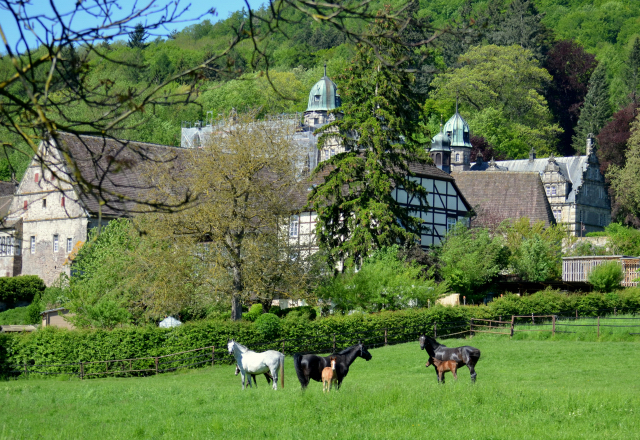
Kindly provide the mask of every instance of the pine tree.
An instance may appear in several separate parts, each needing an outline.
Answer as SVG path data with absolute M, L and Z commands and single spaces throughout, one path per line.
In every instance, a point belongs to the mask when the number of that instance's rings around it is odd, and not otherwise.
M 374 44 L 384 62 L 379 59 L 369 45 L 359 44 L 355 59 L 342 77 L 345 81 L 342 91 L 345 103 L 341 109 L 345 117 L 320 128 L 319 147 L 338 138 L 347 150 L 319 164 L 311 177 L 324 176 L 324 181 L 312 190 L 309 197 L 309 205 L 318 215 L 317 234 L 320 247 L 327 252 L 329 265 L 333 267 L 339 262 L 344 262 L 344 267 L 353 267 L 373 251 L 384 246 L 413 241 L 420 232 L 421 220 L 414 217 L 392 197 L 393 187 L 403 187 L 426 205 L 426 190 L 410 179 L 409 162 L 427 163 L 428 159 L 422 147 L 412 138 L 419 114 L 419 105 L 411 95 L 412 74 L 406 72 L 409 56 L 404 46 L 379 37 Z M 376 23 L 374 34 L 392 29 L 383 29 L 383 21 Z
M 591 76 L 585 100 L 580 112 L 580 118 L 575 130 L 576 134 L 573 138 L 573 147 L 575 151 L 583 153 L 586 151 L 586 139 L 590 133 L 598 135 L 603 126 L 607 123 L 611 115 L 608 86 L 606 78 L 606 70 L 603 64 L 599 64 Z
M 638 107 L 638 94 L 640 86 L 640 38 L 636 37 L 629 55 L 628 61 L 625 67 L 624 74 L 624 79 L 628 89 L 630 97 L 635 106 Z
M 147 47 L 147 43 L 146 45 L 145 42 L 148 37 L 148 35 L 142 23 L 138 23 L 135 27 L 133 32 L 129 36 L 128 46 L 131 48 L 143 49 Z

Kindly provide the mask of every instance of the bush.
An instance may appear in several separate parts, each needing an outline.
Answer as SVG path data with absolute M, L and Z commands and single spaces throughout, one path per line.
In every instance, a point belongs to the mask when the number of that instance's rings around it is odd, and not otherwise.
M 281 320 L 275 315 L 270 313 L 266 313 L 259 316 L 255 321 L 255 327 L 259 334 L 263 336 L 266 340 L 275 339 L 278 335 L 280 331 L 281 325 Z
M 594 289 L 599 292 L 608 292 L 620 288 L 620 285 L 624 278 L 624 274 L 621 266 L 618 262 L 610 261 L 611 262 L 606 262 L 594 268 L 589 274 L 588 279 L 589 283 L 593 285 Z
M 10 309 L 0 313 L 0 325 L 20 325 L 27 324 L 28 318 L 28 307 L 15 307 L 17 308 Z
M 281 309 L 278 307 L 272 307 L 269 312 L 274 314 L 281 318 L 286 318 L 289 314 L 293 313 L 294 315 L 307 317 L 305 319 L 311 320 L 315 320 L 317 316 L 317 313 L 314 307 L 310 306 L 300 306 L 298 307 L 293 307 L 285 309 Z
M 40 294 L 45 291 L 46 286 L 41 278 L 34 275 L 21 275 L 23 276 L 9 277 L 4 277 L 0 278 L 0 301 L 12 305 L 19 302 L 32 302 L 35 296 Z
M 253 322 L 261 315 L 263 314 L 263 308 L 262 304 L 257 303 L 259 304 L 253 304 L 249 310 L 248 312 L 242 314 L 243 319 Z

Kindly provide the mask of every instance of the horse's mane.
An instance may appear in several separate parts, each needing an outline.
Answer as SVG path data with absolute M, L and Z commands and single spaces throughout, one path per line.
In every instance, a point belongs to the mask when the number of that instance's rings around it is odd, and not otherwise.
M 244 352 L 251 351 L 251 350 L 247 349 L 249 348 L 241 344 L 236 341 L 234 341 L 236 345 L 240 348 L 240 351 L 244 353 Z
M 361 344 L 356 344 L 356 345 L 349 347 L 345 349 L 336 354 L 341 355 L 347 354 L 356 347 L 357 347 Z

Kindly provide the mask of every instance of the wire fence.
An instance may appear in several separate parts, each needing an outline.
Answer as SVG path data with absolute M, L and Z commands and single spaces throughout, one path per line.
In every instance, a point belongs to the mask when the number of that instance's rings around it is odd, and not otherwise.
M 367 349 L 415 341 L 423 334 L 439 339 L 461 337 L 478 334 L 492 334 L 513 336 L 518 332 L 576 333 L 581 332 L 598 336 L 618 331 L 640 336 L 640 316 L 627 313 L 623 316 L 624 309 L 613 308 L 561 315 L 522 315 L 500 316 L 496 319 L 482 319 L 476 318 L 423 325 L 389 327 L 345 333 L 332 333 L 311 337 L 280 339 L 257 344 L 250 344 L 250 349 L 256 351 L 276 350 L 288 355 L 296 353 L 305 354 L 325 354 L 334 353 L 361 342 Z M 8 365 L 3 374 L 8 376 L 51 375 L 69 375 L 81 378 L 116 376 L 144 376 L 217 364 L 232 364 L 236 361 L 223 344 L 158 356 L 68 363 L 46 364 L 27 363 Z

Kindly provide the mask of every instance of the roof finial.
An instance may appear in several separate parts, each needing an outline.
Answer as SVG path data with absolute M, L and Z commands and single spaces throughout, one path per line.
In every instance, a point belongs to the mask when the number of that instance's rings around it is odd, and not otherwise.
M 442 132 L 443 128 L 443 114 L 441 114 L 440 128 L 440 132 Z
M 324 66 L 324 76 L 327 77 L 327 65 L 325 61 Z
M 459 101 L 458 91 L 456 94 L 456 112 L 455 112 L 457 115 L 458 111 L 458 99 Z

